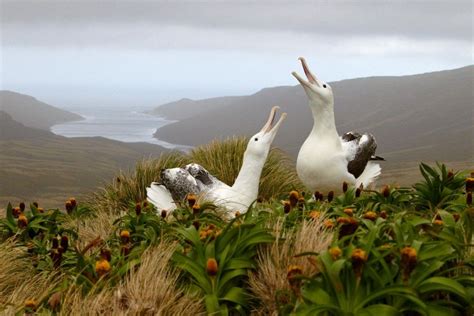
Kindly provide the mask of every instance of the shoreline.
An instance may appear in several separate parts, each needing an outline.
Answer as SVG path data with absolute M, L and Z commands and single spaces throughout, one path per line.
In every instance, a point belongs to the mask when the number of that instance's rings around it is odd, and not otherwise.
M 184 152 L 190 151 L 194 146 L 171 143 L 155 137 L 155 134 L 159 128 L 177 122 L 177 120 L 170 120 L 163 117 L 140 111 L 130 110 L 132 111 L 122 111 L 121 115 L 109 116 L 105 115 L 99 111 L 88 113 L 74 113 L 81 117 L 81 119 L 58 123 L 49 127 L 49 131 L 56 135 L 68 138 L 85 138 L 102 137 L 108 139 L 125 143 L 146 143 L 159 146 L 171 150 L 176 150 Z

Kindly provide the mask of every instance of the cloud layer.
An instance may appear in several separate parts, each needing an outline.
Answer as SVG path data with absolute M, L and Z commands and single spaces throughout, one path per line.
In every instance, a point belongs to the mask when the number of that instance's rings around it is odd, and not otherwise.
M 318 73 L 327 80 L 333 80 L 358 76 L 411 73 L 450 68 L 472 63 L 472 1 L 224 1 L 18 1 L 1 1 L 2 87 L 48 96 L 54 95 L 52 90 L 59 87 L 73 98 L 84 93 L 102 98 L 113 89 L 118 90 L 112 97 L 130 102 L 139 94 L 143 102 L 163 101 L 181 97 L 201 97 L 228 94 L 250 93 L 266 86 L 295 83 L 288 73 L 296 67 L 296 57 L 303 55 L 318 63 Z

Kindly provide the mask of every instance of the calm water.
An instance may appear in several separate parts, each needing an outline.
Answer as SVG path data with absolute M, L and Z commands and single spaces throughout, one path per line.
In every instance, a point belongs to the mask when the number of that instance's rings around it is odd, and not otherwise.
M 166 148 L 187 149 L 190 147 L 165 142 L 154 138 L 153 135 L 157 128 L 164 126 L 173 122 L 159 117 L 150 115 L 143 113 L 145 109 L 139 108 L 82 108 L 80 109 L 67 109 L 70 111 L 79 114 L 85 118 L 85 120 L 79 121 L 69 122 L 52 126 L 51 131 L 56 134 L 67 137 L 89 137 L 100 136 L 111 139 L 126 142 L 146 142 L 159 145 Z

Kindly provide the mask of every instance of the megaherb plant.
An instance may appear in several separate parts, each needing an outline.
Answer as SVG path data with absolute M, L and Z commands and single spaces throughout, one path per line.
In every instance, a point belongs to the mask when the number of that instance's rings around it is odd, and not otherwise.
M 474 291 L 474 261 L 472 255 L 472 232 L 474 213 L 462 189 L 466 181 L 461 175 L 447 172 L 444 165 L 438 165 L 438 170 L 422 164 L 421 169 L 425 180 L 415 185 L 413 190 L 384 187 L 381 192 L 368 191 L 358 198 L 349 190 L 337 199 L 329 215 L 334 224 L 334 242 L 329 249 L 317 254 L 301 254 L 314 258 L 319 271 L 312 275 L 304 275 L 296 269 L 301 286 L 294 289 L 296 300 L 293 312 L 298 315 L 396 315 L 409 314 L 432 315 L 463 315 L 473 313 Z
M 157 165 L 153 165 L 153 171 L 146 171 L 129 181 L 123 175 L 115 186 L 126 184 L 89 207 L 84 207 L 73 200 L 67 202 L 64 210 L 44 210 L 34 204 L 27 211 L 23 203 L 17 207 L 7 206 L 6 218 L 0 219 L 0 237 L 7 249 L 15 247 L 20 267 L 27 265 L 38 276 L 30 279 L 42 285 L 42 291 L 32 291 L 33 286 L 19 286 L 14 276 L 0 274 L 0 291 L 5 298 L 0 298 L 0 310 L 4 311 L 4 301 L 18 313 L 72 313 L 82 299 L 90 304 L 81 312 L 102 313 L 113 310 L 115 314 L 170 312 L 165 302 L 156 302 L 157 296 L 145 294 L 148 288 L 159 289 L 152 274 L 160 273 L 155 280 L 165 280 L 167 296 L 188 306 L 216 315 L 274 312 L 283 315 L 471 315 L 474 298 L 474 267 L 472 237 L 474 210 L 472 206 L 473 179 L 465 179 L 461 173 L 450 173 L 442 164 L 435 168 L 421 165 L 424 180 L 410 188 L 383 187 L 380 191 L 348 188 L 342 184 L 344 193 L 338 196 L 331 192 L 305 193 L 296 191 L 280 194 L 279 198 L 257 203 L 245 214 L 229 219 L 221 211 L 191 195 L 172 213 L 156 209 L 137 198 L 143 195 L 143 186 L 156 171 Z M 86 235 L 81 228 L 99 221 L 106 221 L 111 225 L 96 238 L 91 228 Z M 155 302 L 147 307 L 142 304 L 140 298 L 146 296 Z M 153 260 L 166 247 L 166 259 Z M 181 314 L 191 314 L 194 310 L 183 310 Z M 116 199 L 117 210 L 109 202 Z M 143 271 L 147 266 L 157 272 Z M 329 241 L 328 231 L 334 236 Z
M 273 242 L 273 237 L 265 230 L 261 220 L 256 217 L 252 216 L 252 212 L 247 212 L 244 216 L 240 216 L 227 223 L 222 222 L 217 224 L 184 227 L 176 229 L 177 235 L 183 239 L 183 252 L 176 252 L 173 258 L 179 268 L 186 272 L 185 280 L 192 280 L 192 290 L 204 297 L 207 312 L 211 314 L 226 315 L 236 313 L 245 314 L 249 312 L 248 305 L 250 297 L 246 285 L 248 271 L 255 268 L 254 259 L 258 245 Z

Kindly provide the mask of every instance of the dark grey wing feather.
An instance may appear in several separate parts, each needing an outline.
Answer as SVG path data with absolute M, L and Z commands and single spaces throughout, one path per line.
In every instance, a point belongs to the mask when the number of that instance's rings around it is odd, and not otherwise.
M 186 170 L 182 168 L 173 168 L 171 169 L 165 169 L 161 171 L 160 175 L 161 179 L 161 183 L 169 190 L 172 196 L 174 201 L 183 201 L 189 193 L 197 194 L 201 191 L 197 182 L 195 178 Z
M 354 150 L 354 154 L 353 158 L 349 161 L 347 166 L 349 173 L 353 174 L 355 178 L 358 178 L 363 172 L 369 160 L 371 160 L 375 157 L 375 153 L 377 145 L 375 139 L 373 135 L 368 133 L 361 134 L 353 132 L 349 132 L 342 136 L 342 141 L 345 142 L 350 143 L 352 150 Z
M 187 165 L 186 164 L 185 168 L 195 179 L 200 181 L 203 185 L 208 186 L 209 186 L 213 185 L 216 179 L 216 178 L 211 175 L 205 168 L 200 165 L 195 163 L 192 163 Z

